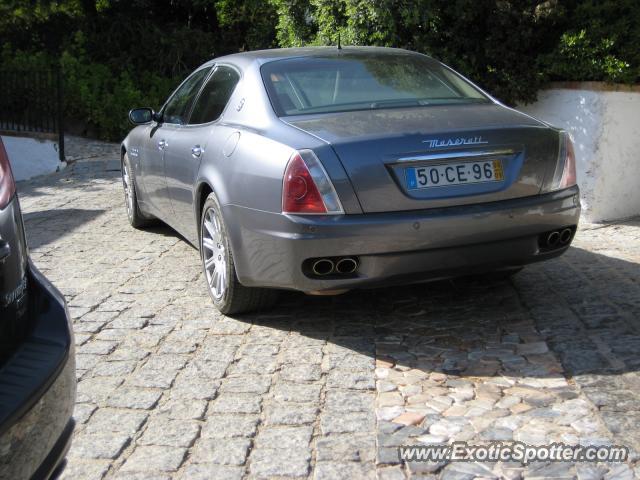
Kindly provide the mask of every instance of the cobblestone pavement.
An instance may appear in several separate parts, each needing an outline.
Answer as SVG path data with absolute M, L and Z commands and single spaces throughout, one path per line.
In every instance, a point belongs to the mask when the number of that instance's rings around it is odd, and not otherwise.
M 70 139 L 68 149 L 77 162 L 61 173 L 18 184 L 33 260 L 67 296 L 76 334 L 79 385 L 75 416 L 78 425 L 62 478 L 205 479 L 273 478 L 360 479 L 444 478 L 543 478 L 620 479 L 640 477 L 636 453 L 627 464 L 539 463 L 530 465 L 479 463 L 399 463 L 396 447 L 461 440 L 477 443 L 492 440 L 519 440 L 533 444 L 553 442 L 623 444 L 640 450 L 640 220 L 604 226 L 582 226 L 573 249 L 560 259 L 529 267 L 509 281 L 470 280 L 357 292 L 331 298 L 285 293 L 275 310 L 231 319 L 216 313 L 206 293 L 196 251 L 167 227 L 136 231 L 127 224 L 120 181 L 117 147 Z

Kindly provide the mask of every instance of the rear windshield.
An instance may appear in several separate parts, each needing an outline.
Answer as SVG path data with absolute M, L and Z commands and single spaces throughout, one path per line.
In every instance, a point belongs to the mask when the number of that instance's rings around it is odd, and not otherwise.
M 262 77 L 277 115 L 288 116 L 330 112 L 465 103 L 489 103 L 490 99 L 456 74 L 430 58 L 416 54 L 345 54 L 338 56 L 294 58 L 267 63 L 261 67 Z

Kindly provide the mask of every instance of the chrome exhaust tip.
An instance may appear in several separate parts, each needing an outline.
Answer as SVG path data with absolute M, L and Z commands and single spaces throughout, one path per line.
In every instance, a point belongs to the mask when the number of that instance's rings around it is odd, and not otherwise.
M 548 235 L 546 242 L 549 247 L 553 247 L 557 245 L 560 239 L 560 235 L 559 232 L 555 231 Z
M 560 235 L 559 239 L 562 244 L 566 244 L 569 243 L 572 237 L 573 231 L 569 228 L 565 228 L 560 234 Z
M 335 268 L 338 273 L 343 274 L 350 274 L 355 272 L 358 266 L 358 264 L 356 260 L 350 257 L 345 258 L 341 259 L 336 263 Z
M 334 271 L 335 266 L 333 261 L 328 259 L 321 259 L 314 262 L 312 266 L 312 270 L 315 275 L 322 276 L 328 275 Z

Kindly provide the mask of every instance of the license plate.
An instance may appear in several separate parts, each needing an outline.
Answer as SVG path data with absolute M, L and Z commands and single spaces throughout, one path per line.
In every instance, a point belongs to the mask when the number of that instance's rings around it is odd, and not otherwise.
M 501 181 L 505 178 L 501 160 L 486 160 L 480 161 L 464 162 L 405 168 L 405 174 L 408 190 L 416 189 L 480 183 Z

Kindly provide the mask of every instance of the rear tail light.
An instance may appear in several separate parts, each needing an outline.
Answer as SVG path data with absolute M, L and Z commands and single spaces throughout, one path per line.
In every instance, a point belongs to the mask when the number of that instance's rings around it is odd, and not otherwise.
M 9 159 L 1 139 L 0 140 L 0 209 L 4 209 L 9 202 L 9 201 L 13 196 L 15 192 L 15 184 L 9 162 Z
M 343 209 L 334 187 L 330 180 L 326 171 L 312 150 L 301 150 L 295 152 L 290 159 L 285 171 L 283 182 L 282 201 L 282 212 L 290 214 L 344 214 Z
M 573 143 L 568 134 L 565 134 L 565 159 L 562 177 L 561 178 L 559 188 L 562 189 L 570 187 L 576 184 L 576 161 Z
M 560 139 L 559 152 L 553 179 L 549 187 L 549 191 L 561 190 L 572 186 L 576 184 L 576 163 L 574 147 L 568 133 L 564 131 L 560 133 Z

